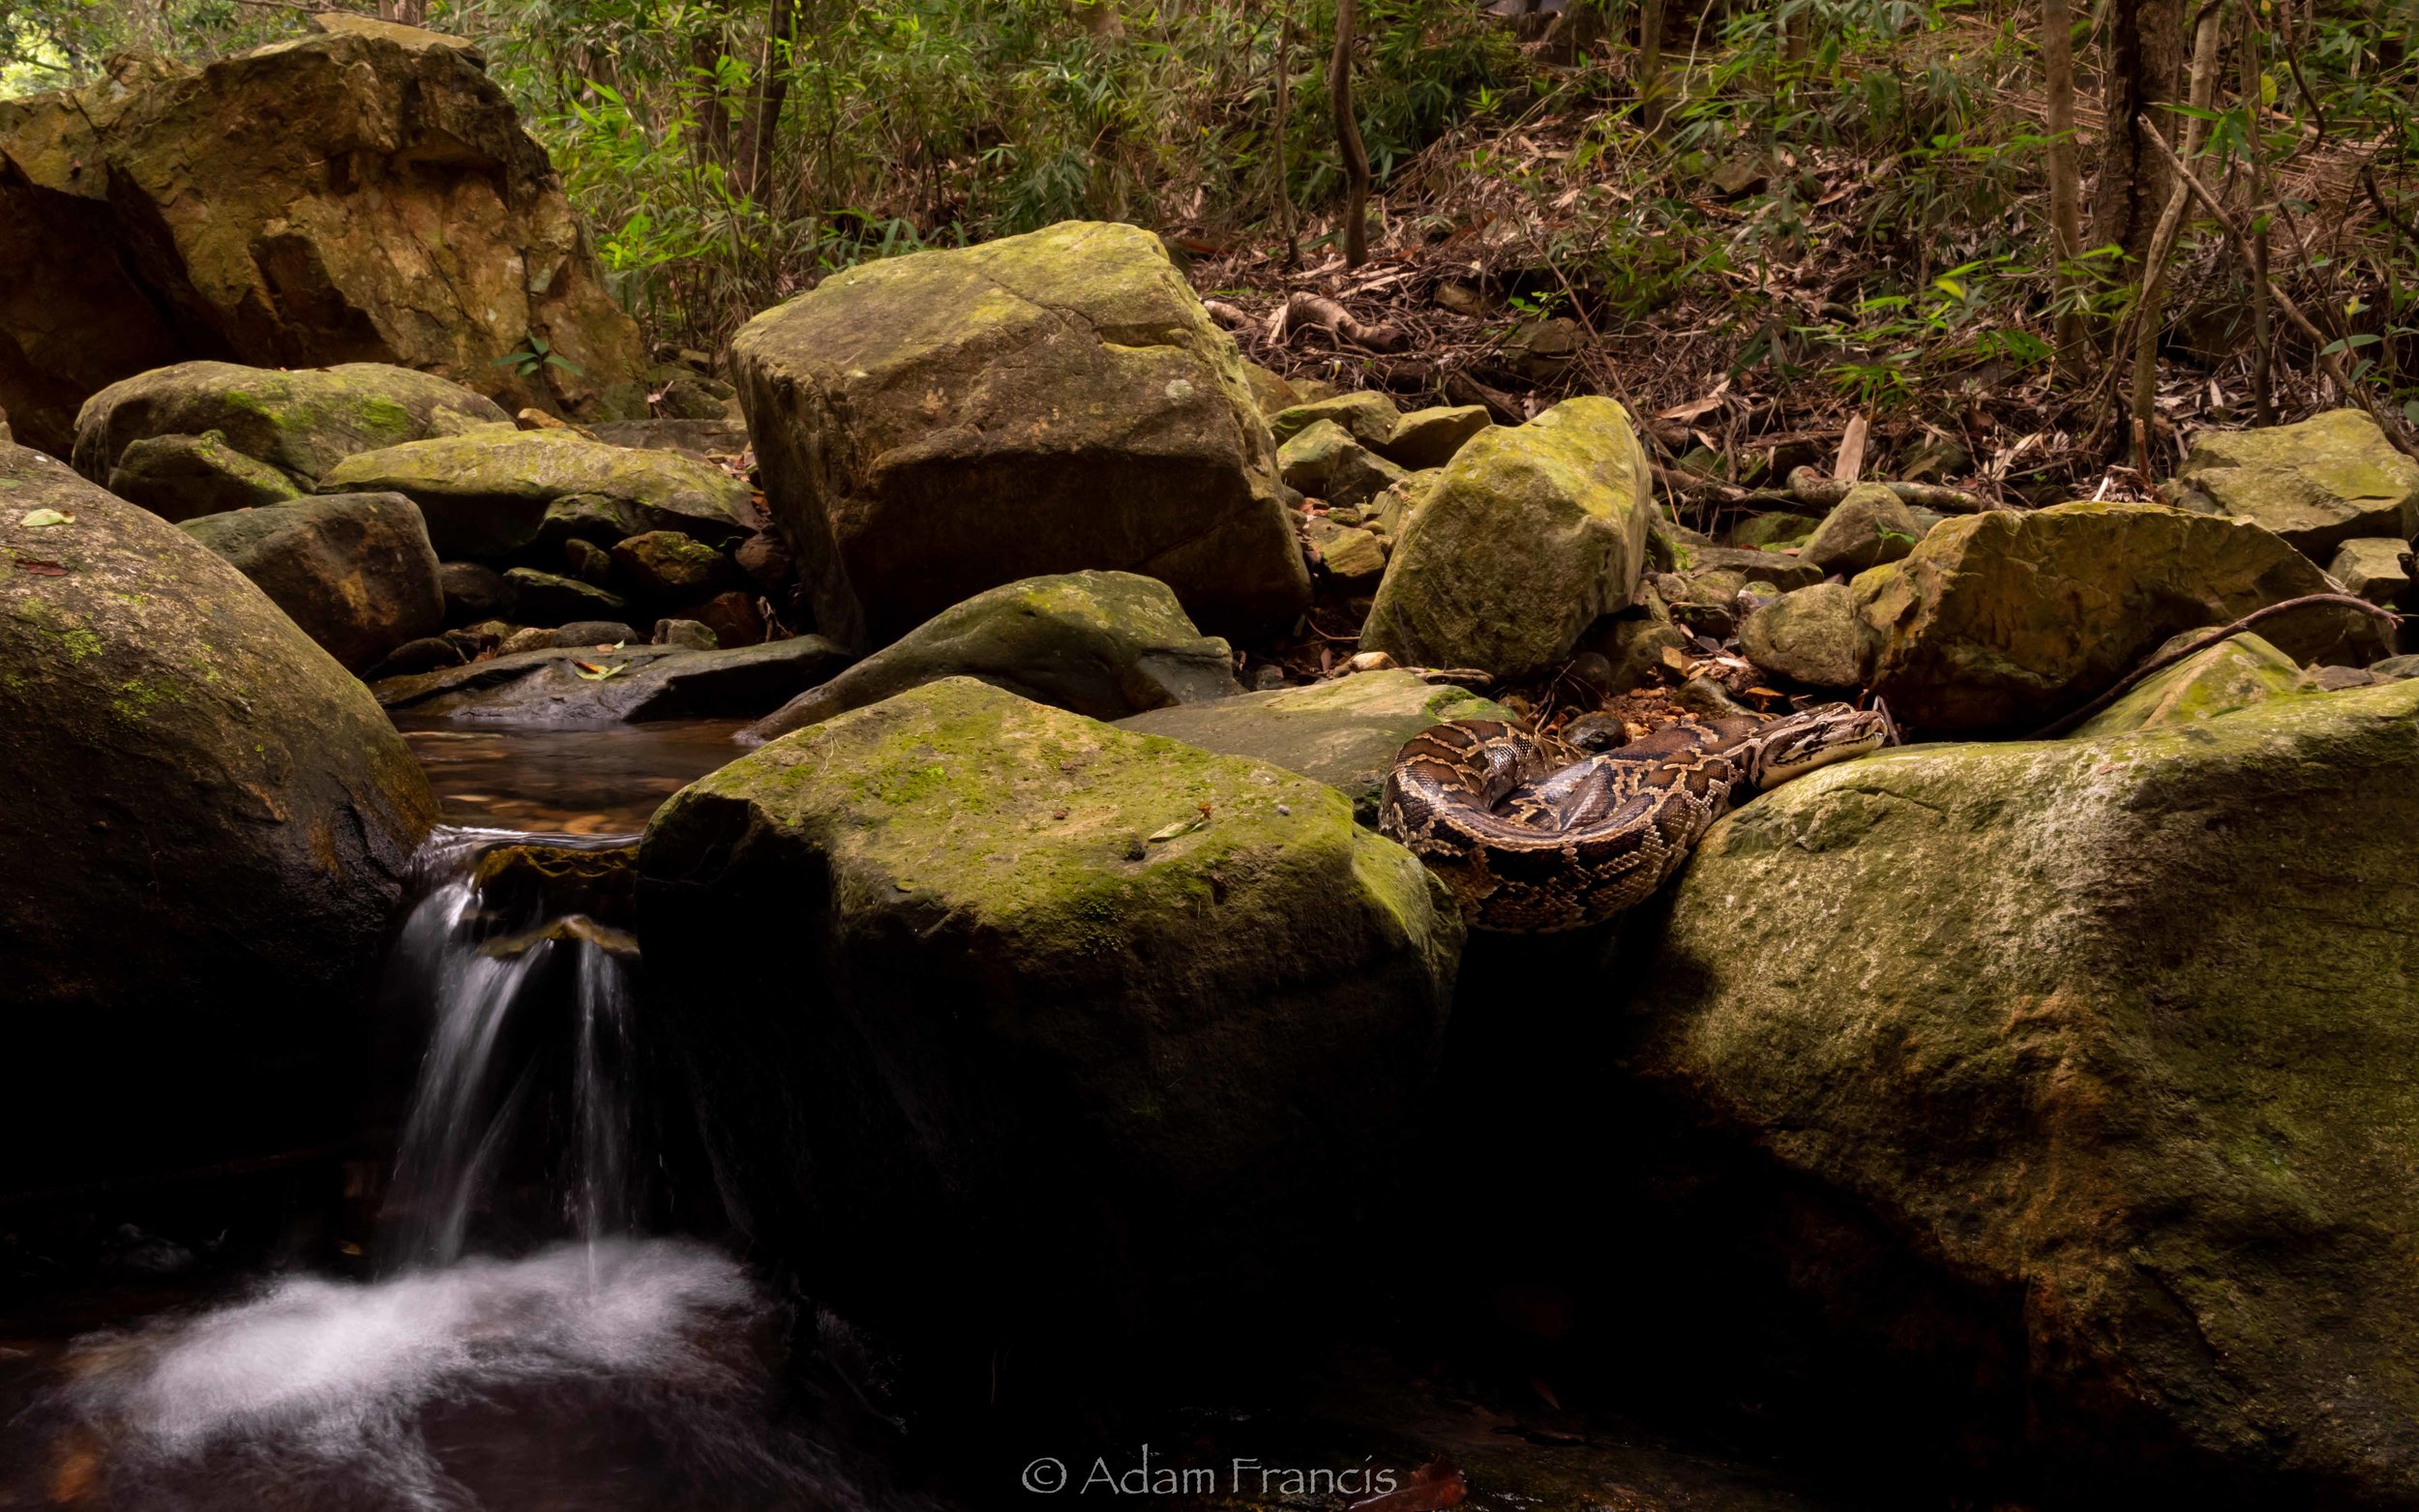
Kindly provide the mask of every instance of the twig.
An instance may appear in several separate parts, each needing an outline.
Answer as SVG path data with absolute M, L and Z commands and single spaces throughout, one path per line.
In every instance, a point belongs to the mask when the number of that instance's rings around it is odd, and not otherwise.
M 2365 391 L 2355 387 L 2334 355 L 2327 350 L 2327 339 L 2284 289 L 2271 279 L 2266 283 L 2277 309 L 2318 344 L 2315 361 L 2341 395 L 2365 408 L 2391 443 L 2405 454 L 2419 459 L 2419 451 L 2399 423 L 2387 416 Z M 2147 138 L 2200 201 L 2218 219 L 2244 256 L 2246 265 L 2252 265 L 2250 234 L 2232 213 L 2217 200 L 2182 162 L 2145 115 L 2138 119 Z
M 2284 612 L 2311 606 L 2325 605 L 2352 608 L 2382 621 L 2390 631 L 2402 623 L 2402 616 L 2350 595 L 2324 593 L 2302 596 L 2269 605 L 2170 652 L 2146 662 L 2090 702 L 2036 731 L 2029 739 L 2046 739 L 2059 737 L 2104 709 L 2149 677 Z
M 1997 507 L 1991 501 L 1963 490 L 1941 486 L 1891 481 L 1866 480 L 1869 483 L 1890 489 L 1902 502 L 1921 508 L 1953 513 L 1982 513 Z M 1801 466 L 1788 474 L 1787 485 L 1789 496 L 1797 503 L 1825 507 L 1838 504 L 1852 489 L 1861 485 L 1823 476 L 1816 468 Z

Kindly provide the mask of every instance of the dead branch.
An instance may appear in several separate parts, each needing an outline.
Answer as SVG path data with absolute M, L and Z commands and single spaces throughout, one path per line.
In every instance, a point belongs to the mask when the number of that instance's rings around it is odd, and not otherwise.
M 2063 735 L 2107 706 L 2149 677 L 2284 612 L 2317 605 L 2327 605 L 2356 609 L 2384 623 L 2389 635 L 2401 624 L 2402 616 L 2348 594 L 2313 594 L 2271 604 L 2179 648 L 2144 663 L 2090 702 L 2045 726 L 2026 738 L 2048 739 Z

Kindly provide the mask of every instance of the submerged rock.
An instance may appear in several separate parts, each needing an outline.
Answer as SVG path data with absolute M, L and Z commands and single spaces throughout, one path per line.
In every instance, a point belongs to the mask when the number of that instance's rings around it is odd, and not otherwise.
M 759 743 L 941 678 L 970 676 L 1031 699 L 1102 720 L 1239 693 L 1227 642 L 1200 636 L 1165 583 L 1125 573 L 1085 572 L 1007 583 L 959 604 L 744 731 L 742 738 Z
M 1363 630 L 1362 647 L 1386 652 L 1405 666 L 1480 668 L 1508 678 L 1543 671 L 1567 659 L 1592 622 L 1628 604 L 1643 568 L 1652 500 L 1645 459 L 1626 411 L 1609 399 L 1567 400 L 1522 427 L 1490 429 L 1464 445 L 1404 522 Z
M 1309 600 L 1309 581 L 1278 493 L 1273 450 L 1230 339 L 1211 322 L 1154 235 L 1129 226 L 1069 222 L 1032 234 L 862 264 L 750 322 L 732 347 L 772 517 L 793 549 L 821 630 L 857 648 L 879 647 L 957 602 L 1008 580 L 1086 569 L 1131 571 L 1166 581 L 1194 620 L 1218 633 L 1283 628 Z
M 113 381 L 188 357 L 227 357 L 281 368 L 367 359 L 443 374 L 508 402 L 586 413 L 642 403 L 639 332 L 611 297 L 597 258 L 542 149 L 523 130 L 512 101 L 457 41 L 406 27 L 293 38 L 194 68 L 157 56 L 112 58 L 107 75 L 78 89 L 0 103 L 0 223 L 40 234 L 0 237 L 0 284 L 15 295 L 0 312 L 0 403 L 28 423 L 26 437 L 65 455 L 77 403 Z
M 319 485 L 326 490 L 401 491 L 420 506 L 441 555 L 497 558 L 538 542 L 552 506 L 578 501 L 602 515 L 603 545 L 649 530 L 673 530 L 718 545 L 746 534 L 752 507 L 746 487 L 715 466 L 669 452 L 633 450 L 590 441 L 566 429 L 524 431 L 496 430 L 422 440 L 351 456 L 331 468 Z
M 350 1113 L 358 1021 L 347 996 L 386 928 L 411 854 L 436 815 L 420 768 L 366 691 L 239 572 L 186 533 L 27 449 L 0 446 L 0 967 L 12 1010 L 0 1029 L 11 1083 L 0 1103 L 0 1191 L 126 1176 L 334 1139 Z
M 1119 721 L 1120 727 L 1173 739 L 1207 751 L 1269 762 L 1334 787 L 1353 801 L 1357 821 L 1374 829 L 1380 787 L 1403 744 L 1435 724 L 1465 719 L 1510 719 L 1510 712 L 1457 686 L 1428 684 L 1408 670 L 1366 671 L 1310 687 L 1239 695 L 1146 712 Z
M 432 635 L 443 625 L 445 603 L 438 563 L 417 509 L 399 493 L 329 495 L 187 520 L 181 528 L 251 578 L 305 633 L 351 670 L 372 667 L 403 642 Z
M 2314 565 L 2272 533 L 2247 521 L 2222 519 L 2154 505 L 2076 503 L 2034 512 L 1993 511 L 1948 520 L 1930 532 L 1905 560 L 1860 576 L 1853 584 L 1862 613 L 1880 640 L 1871 685 L 1903 722 L 1941 733 L 2034 728 L 2104 691 L 2176 632 L 2228 622 L 2269 603 L 2336 589 Z M 2261 626 L 2261 635 L 2300 662 L 2366 658 L 2380 650 L 2374 622 L 2354 609 L 2317 606 Z
M 755 645 L 707 650 L 636 644 L 606 651 L 584 641 L 510 652 L 460 667 L 380 680 L 372 688 L 381 707 L 467 724 L 566 726 L 684 718 L 752 718 L 829 677 L 851 660 L 846 652 L 820 637 L 805 637 Z
M 2419 1230 L 2419 1095 L 2406 1072 L 2419 1049 L 2410 1001 L 2419 896 L 2409 885 L 2409 836 L 2419 825 L 2419 685 L 2400 684 L 2285 700 L 2190 725 L 2081 742 L 1913 747 L 1819 771 L 1760 797 L 1717 825 L 1696 850 L 1648 959 L 1624 962 L 1630 1067 L 1747 1145 L 1770 1174 L 1763 1197 L 1787 1218 L 1796 1283 L 1851 1317 L 1878 1307 L 1869 1334 L 1917 1353 L 1977 1340 L 1989 1357 L 1948 1359 L 1946 1376 L 2016 1371 L 2015 1413 L 2030 1458 L 2079 1464 L 2096 1491 L 2158 1478 L 2163 1497 L 2189 1503 L 2219 1488 L 2226 1504 L 2404 1505 L 2419 1497 L 2419 1307 L 2409 1236 Z M 1851 1247 L 1819 1242 L 1814 1192 L 1937 1286 L 1875 1291 Z
M 2341 544 L 2355 537 L 2389 537 L 2406 541 L 2419 532 L 2419 464 L 2396 450 L 2366 412 L 2349 408 L 2330 411 L 2295 425 L 2244 430 L 2200 432 L 2177 476 L 2177 492 L 2188 505 L 2255 521 L 2319 562 L 2327 560 Z
M 1372 1171 L 1415 1127 L 1437 1054 L 1462 931 L 1448 896 L 1408 851 L 1356 825 L 1343 795 L 1292 772 L 1116 728 L 963 678 L 933 683 L 779 739 L 689 786 L 658 812 L 641 846 L 641 931 L 650 973 L 672 986 L 748 1233 L 847 1306 L 948 1343 L 1018 1337 L 1044 1352 L 1105 1321 L 1121 1331 L 1224 1313 L 1274 1282 L 1334 1260 Z
M 491 400 L 439 376 L 383 364 L 358 363 L 292 371 L 194 360 L 159 369 L 108 385 L 85 402 L 77 417 L 74 460 L 78 471 L 134 500 L 171 519 L 209 510 L 176 512 L 179 479 L 204 472 L 217 480 L 211 488 L 270 487 L 260 468 L 271 469 L 287 484 L 286 495 L 314 489 L 338 462 L 358 453 L 509 423 L 509 416 Z

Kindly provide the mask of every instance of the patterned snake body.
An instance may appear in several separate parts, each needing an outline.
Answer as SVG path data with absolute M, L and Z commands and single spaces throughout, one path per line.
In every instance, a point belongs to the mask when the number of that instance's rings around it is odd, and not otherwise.
M 1897 739 L 1886 711 L 1833 704 L 1776 720 L 1728 718 L 1673 726 L 1595 756 L 1498 721 L 1466 721 L 1437 726 L 1404 746 L 1385 783 L 1379 827 L 1416 852 L 1446 881 L 1475 928 L 1510 933 L 1553 933 L 1592 926 L 1642 902 L 1668 880 L 1711 824 L 1738 801 L 1821 766 L 1867 754 Z

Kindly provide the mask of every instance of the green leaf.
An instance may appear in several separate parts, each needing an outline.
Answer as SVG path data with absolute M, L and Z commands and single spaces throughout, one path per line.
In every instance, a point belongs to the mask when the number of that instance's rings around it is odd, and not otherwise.
M 601 665 L 582 661 L 574 661 L 575 671 L 582 680 L 599 681 L 607 680 L 627 670 L 631 664 Z
M 19 519 L 20 526 L 27 528 L 45 528 L 74 522 L 75 517 L 51 508 L 39 508 L 26 512 Z
M 1171 841 L 1203 828 L 1208 822 L 1208 817 L 1204 815 L 1172 823 L 1146 837 L 1148 843 L 1155 844 Z

